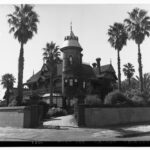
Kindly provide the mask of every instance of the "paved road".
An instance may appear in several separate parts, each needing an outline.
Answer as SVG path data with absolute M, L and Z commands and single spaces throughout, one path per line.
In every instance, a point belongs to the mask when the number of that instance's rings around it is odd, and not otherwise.
M 0 141 L 150 141 L 150 125 L 141 125 L 126 127 L 118 127 L 106 129 L 100 128 L 96 129 L 86 128 L 78 128 L 74 119 L 73 116 L 67 116 L 65 117 L 61 117 L 53 119 L 54 120 L 44 122 L 44 127 L 43 127 L 36 129 L 32 129 L 12 128 L 10 127 L 0 128 Z M 61 125 L 60 129 L 55 129 L 54 126 L 58 126 L 56 125 Z

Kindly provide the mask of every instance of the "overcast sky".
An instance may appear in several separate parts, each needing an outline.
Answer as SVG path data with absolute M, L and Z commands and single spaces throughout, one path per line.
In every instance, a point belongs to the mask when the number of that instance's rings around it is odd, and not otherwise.
M 139 4 L 135 5 L 127 4 L 108 4 L 72 5 L 67 5 L 63 4 L 55 5 L 50 4 L 48 5 L 40 5 L 36 4 L 34 9 L 38 13 L 40 22 L 38 25 L 38 32 L 24 47 L 24 55 L 25 59 L 24 72 L 24 83 L 33 73 L 33 69 L 35 73 L 41 69 L 43 63 L 42 52 L 42 48 L 44 48 L 47 42 L 55 41 L 60 48 L 64 40 L 64 37 L 70 33 L 70 23 L 72 20 L 73 31 L 76 36 L 78 36 L 81 45 L 83 49 L 83 62 L 92 64 L 97 57 L 101 57 L 101 65 L 110 64 L 110 58 L 117 74 L 117 52 L 112 48 L 108 42 L 108 37 L 107 33 L 109 26 L 114 24 L 114 22 L 123 22 L 124 19 L 128 17 L 127 12 L 131 10 L 136 7 L 147 10 L 150 17 L 150 4 L 144 4 L 146 5 Z M 12 73 L 17 79 L 18 69 L 18 59 L 20 47 L 18 40 L 14 39 L 13 34 L 9 34 L 9 26 L 7 22 L 7 14 L 12 13 L 14 9 L 13 5 L 2 5 L 1 3 L 0 8 L 0 79 L 3 74 L 8 73 Z M 122 49 L 121 53 L 121 71 L 124 64 L 130 62 L 135 66 L 136 74 L 138 76 L 137 50 L 137 45 L 132 41 L 128 41 L 126 46 Z M 144 73 L 150 72 L 150 38 L 146 38 L 141 47 L 142 54 L 143 72 Z M 3 97 L 4 91 L 0 85 L 0 99 Z M 125 78 L 122 71 L 122 80 Z

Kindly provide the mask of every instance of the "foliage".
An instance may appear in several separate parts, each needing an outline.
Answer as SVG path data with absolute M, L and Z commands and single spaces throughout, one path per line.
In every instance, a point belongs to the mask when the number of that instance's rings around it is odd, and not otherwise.
M 57 107 L 59 108 L 52 107 L 54 108 L 50 108 L 47 114 L 48 117 L 54 117 L 63 116 L 67 115 L 67 111 L 64 109 Z
M 118 86 L 120 92 L 121 89 L 121 79 L 120 64 L 120 53 L 119 53 L 126 44 L 127 38 L 128 38 L 127 35 L 124 25 L 120 23 L 114 23 L 114 24 L 112 27 L 111 25 L 108 31 L 109 38 L 108 40 L 112 47 L 116 50 L 117 50 L 118 66 Z
M 43 53 L 43 59 L 47 61 L 47 63 L 49 63 L 52 64 L 50 63 L 54 64 L 58 63 L 59 60 L 60 62 L 60 57 L 59 59 L 60 54 L 59 50 L 59 46 L 55 45 L 57 44 L 52 41 L 51 43 L 47 43 L 45 48 L 43 48 L 44 52 Z
M 131 63 L 127 63 L 126 65 L 125 63 L 123 70 L 124 74 L 127 78 L 129 83 L 129 87 L 130 85 L 131 81 L 130 83 L 132 77 L 133 77 L 135 71 L 134 67 Z
M 53 77 L 55 70 L 54 70 L 57 63 L 60 62 L 60 56 L 59 47 L 55 44 L 57 43 L 52 42 L 51 43 L 47 43 L 45 48 L 43 48 L 44 52 L 43 53 L 43 59 L 46 60 L 46 64 L 50 73 L 50 101 L 51 105 L 53 101 L 53 95 L 52 97 L 53 93 Z
M 6 90 L 4 98 L 6 98 L 7 104 L 8 107 L 9 103 L 9 98 L 11 93 L 11 89 L 12 90 L 16 79 L 15 78 L 12 74 L 6 73 L 8 74 L 4 74 L 2 77 L 1 84 L 4 86 L 2 87 L 7 89 Z
M 141 92 L 140 90 L 136 89 L 132 89 L 125 92 L 126 97 L 127 97 L 134 103 L 132 104 L 139 105 L 145 105 L 150 104 L 149 100 L 150 98 L 150 94 L 146 91 Z
M 35 32 L 36 34 L 37 32 L 37 23 L 39 22 L 37 13 L 34 10 L 33 12 L 33 7 L 32 5 L 24 4 L 26 5 L 21 4 L 21 6 L 16 6 L 16 5 L 14 6 L 15 10 L 13 13 L 8 15 L 8 22 L 10 26 L 10 30 L 9 31 L 10 33 L 14 32 L 14 37 L 16 40 L 17 38 L 20 43 L 26 44 L 29 39 L 33 39 L 32 38 Z
M 128 12 L 129 16 L 129 18 L 124 20 L 124 21 L 126 25 L 125 26 L 128 33 L 128 38 L 134 40 L 138 47 L 138 57 L 139 69 L 140 85 L 140 89 L 142 93 L 143 90 L 143 81 L 142 64 L 142 60 L 140 46 L 144 40 L 147 35 L 149 38 L 150 28 L 150 17 L 148 16 L 147 15 L 147 11 L 143 10 L 144 9 L 135 8 L 130 12 Z
M 106 96 L 104 102 L 104 104 L 111 105 L 120 105 L 118 106 L 127 105 L 132 105 L 131 101 L 122 93 L 117 90 L 112 92 L 111 92 L 107 95 Z
M 92 105 L 101 105 L 102 104 L 102 100 L 97 96 L 99 95 L 87 95 L 84 100 L 85 102 L 85 104 Z
M 147 35 L 149 38 L 150 26 L 150 17 L 148 16 L 147 15 L 147 11 L 143 10 L 144 9 L 135 8 L 130 12 L 128 12 L 129 18 L 124 20 L 127 32 L 128 32 L 128 37 L 136 42 L 136 44 L 141 44 L 144 40 Z
M 13 13 L 8 15 L 8 22 L 10 26 L 10 30 L 9 31 L 10 33 L 14 32 L 14 38 L 18 40 L 21 46 L 20 50 L 18 68 L 18 95 L 16 99 L 17 101 L 17 105 L 21 105 L 23 97 L 23 78 L 24 60 L 24 50 L 23 48 L 25 43 L 26 45 L 27 41 L 33 37 L 34 33 L 37 33 L 37 23 L 39 22 L 37 13 L 34 11 L 33 10 L 33 6 L 27 4 L 23 5 L 23 4 L 20 6 L 14 6 L 15 10 Z
M 11 107 L 13 107 L 17 105 L 17 102 L 14 98 L 9 104 L 8 106 Z
M 1 83 L 3 86 L 3 88 L 8 88 L 9 86 L 9 89 L 12 89 L 14 85 L 16 79 L 15 78 L 12 74 L 6 73 L 8 74 L 4 74 L 2 77 Z
M 127 82 L 129 82 L 126 78 L 123 82 L 122 80 L 122 92 L 125 92 L 132 89 L 138 89 L 139 85 L 139 83 L 137 79 L 135 78 L 131 78 L 130 81 L 130 86 L 129 83 Z
M 127 37 L 128 39 L 127 35 L 124 25 L 121 23 L 114 23 L 114 24 L 112 27 L 111 25 L 108 31 L 109 38 L 108 40 L 112 47 L 116 49 L 114 50 L 119 50 L 119 51 L 124 47 L 122 46 L 126 45 Z

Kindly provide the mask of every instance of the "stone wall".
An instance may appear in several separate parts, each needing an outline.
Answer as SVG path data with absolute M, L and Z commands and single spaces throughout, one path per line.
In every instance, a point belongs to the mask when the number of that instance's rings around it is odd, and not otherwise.
M 107 108 L 85 108 L 84 114 L 85 116 L 84 121 L 85 119 L 85 126 L 90 127 L 102 127 L 116 125 L 130 124 L 137 123 L 145 123 L 149 122 L 150 124 L 150 107 L 123 107 L 117 108 L 111 107 L 113 108 L 109 108 L 105 107 Z
M 39 106 L 34 106 L 30 107 L 24 106 L 20 106 L 18 107 L 0 107 L 0 127 L 10 127 L 27 128 L 33 128 L 38 126 L 40 121 L 39 115 L 40 115 L 39 113 L 41 108 L 37 107 Z
M 77 121 L 79 126 L 91 127 L 95 128 L 96 127 L 104 127 L 118 125 L 132 124 L 141 123 L 150 123 L 150 107 L 109 107 L 106 106 L 102 107 L 103 106 L 99 107 L 97 106 L 93 107 L 85 105 L 79 105 L 76 113 L 77 117 Z

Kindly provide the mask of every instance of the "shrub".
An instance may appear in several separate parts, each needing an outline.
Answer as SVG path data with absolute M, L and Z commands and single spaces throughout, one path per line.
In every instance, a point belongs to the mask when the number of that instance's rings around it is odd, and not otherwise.
M 14 98 L 9 104 L 8 106 L 11 107 L 17 106 L 17 102 Z
M 129 91 L 124 92 L 126 93 L 124 94 L 130 99 L 132 99 L 130 100 L 134 103 L 132 104 L 139 105 L 143 105 L 150 104 L 150 100 L 149 102 L 150 98 L 149 92 L 145 91 L 141 92 L 139 90 L 133 89 Z
M 106 96 L 104 102 L 104 104 L 113 105 L 132 105 L 132 102 L 122 93 L 118 91 L 114 91 L 112 92 L 111 92 L 107 95 Z
M 52 107 L 54 108 L 50 108 L 48 111 L 47 116 L 50 117 L 54 117 L 63 116 L 67 115 L 67 111 L 64 109 L 58 107 L 58 108 Z
M 133 99 L 131 99 L 134 105 L 146 105 L 147 103 L 144 98 L 144 97 L 136 95 L 131 98 Z
M 85 102 L 85 104 L 92 105 L 98 105 L 102 104 L 102 100 L 96 95 L 87 95 L 84 100 Z

